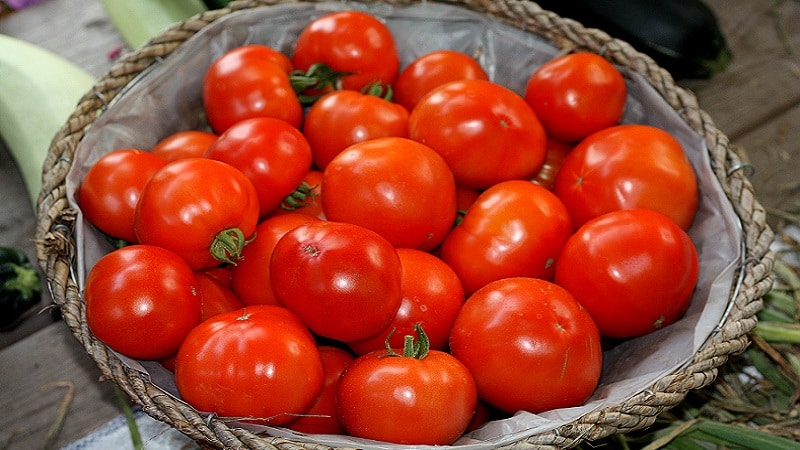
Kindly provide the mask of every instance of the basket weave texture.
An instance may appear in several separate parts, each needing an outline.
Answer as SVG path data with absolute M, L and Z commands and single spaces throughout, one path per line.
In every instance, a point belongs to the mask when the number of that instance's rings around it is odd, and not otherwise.
M 542 9 L 532 2 L 507 0 L 463 0 L 455 3 L 547 39 L 560 49 L 596 52 L 612 62 L 641 74 L 690 127 L 703 138 L 708 149 L 711 167 L 741 223 L 745 252 L 738 283 L 731 287 L 730 310 L 723 323 L 686 365 L 661 378 L 650 387 L 613 406 L 593 411 L 570 423 L 553 430 L 528 437 L 511 445 L 516 448 L 565 448 L 589 441 L 650 426 L 660 413 L 679 404 L 690 390 L 702 388 L 713 382 L 719 368 L 730 355 L 742 352 L 749 344 L 748 334 L 756 325 L 756 314 L 762 307 L 761 297 L 772 287 L 772 268 L 774 256 L 770 250 L 774 235 L 767 224 L 765 211 L 756 199 L 752 186 L 743 171 L 740 157 L 730 145 L 727 137 L 717 129 L 709 115 L 700 109 L 694 95 L 676 85 L 670 75 L 649 57 L 600 30 L 591 29 Z M 328 449 L 325 445 L 291 441 L 285 438 L 257 435 L 250 431 L 233 427 L 214 417 L 208 418 L 169 395 L 123 363 L 101 342 L 96 339 L 87 327 L 80 287 L 73 276 L 76 248 L 74 227 L 76 215 L 68 201 L 65 180 L 78 145 L 89 128 L 115 97 L 140 73 L 170 53 L 204 27 L 231 12 L 286 2 L 274 0 L 238 0 L 223 9 L 205 12 L 169 28 L 134 51 L 123 56 L 78 103 L 76 109 L 54 139 L 43 167 L 43 187 L 38 199 L 38 215 L 36 235 L 39 262 L 47 277 L 54 301 L 60 307 L 65 322 L 107 379 L 112 380 L 149 415 L 176 428 L 206 448 L 280 449 L 299 448 Z M 411 0 L 392 0 L 381 2 L 399 6 L 418 3 Z

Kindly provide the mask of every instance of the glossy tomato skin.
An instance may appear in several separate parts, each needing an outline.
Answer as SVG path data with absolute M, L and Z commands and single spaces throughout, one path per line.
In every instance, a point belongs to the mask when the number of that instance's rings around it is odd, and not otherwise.
M 695 172 L 680 143 L 666 131 L 648 125 L 628 124 L 608 128 L 593 134 L 577 145 L 564 160 L 555 181 L 555 192 L 567 207 L 576 227 L 601 214 L 619 209 L 645 208 L 660 212 L 670 217 L 684 229 L 688 229 L 693 221 L 699 203 L 699 192 Z
M 244 240 L 236 238 L 236 243 L 243 245 L 252 237 L 258 220 L 259 206 L 257 193 L 251 181 L 239 170 L 225 163 L 206 158 L 187 158 L 168 163 L 152 176 L 142 193 L 134 215 L 134 230 L 139 242 L 163 247 L 173 251 L 185 259 L 194 270 L 208 269 L 224 262 L 211 252 L 220 233 L 230 236 L 225 230 L 239 230 Z M 241 255 L 225 251 L 226 255 L 233 261 Z
M 328 13 L 316 19 L 300 32 L 291 58 L 295 68 L 306 72 L 315 63 L 323 63 L 337 71 L 354 73 L 340 78 L 342 89 L 359 91 L 369 84 L 377 81 L 390 86 L 399 73 L 400 61 L 396 43 L 390 29 L 375 16 L 361 11 L 349 10 Z
M 408 110 L 403 106 L 378 95 L 349 90 L 338 90 L 324 95 L 310 106 L 303 125 L 303 133 L 310 143 L 314 165 L 322 171 L 338 153 L 355 143 L 382 137 L 408 137 Z
M 456 187 L 453 175 L 446 163 L 435 151 L 423 144 L 404 138 L 388 137 L 370 140 L 352 145 L 337 155 L 325 169 L 323 179 L 325 190 L 322 200 L 324 213 L 328 220 L 352 223 L 373 230 L 391 242 L 394 246 L 430 250 L 440 244 L 453 224 L 456 214 Z
M 201 295 L 201 320 L 204 321 L 218 314 L 227 312 L 240 310 L 244 305 L 230 288 L 221 281 L 204 272 L 195 272 L 198 289 Z
M 484 191 L 467 211 L 460 224 L 452 229 L 441 246 L 441 257 L 458 275 L 462 282 L 466 294 L 470 295 L 487 283 L 503 278 L 523 276 L 552 280 L 557 259 L 565 242 L 573 232 L 572 224 L 565 206 L 554 194 L 543 187 L 525 180 L 510 180 L 496 185 Z
M 286 54 L 269 46 L 261 44 L 246 44 L 236 48 L 236 53 L 241 57 L 246 57 L 268 61 L 279 66 L 282 70 L 288 74 L 292 72 L 294 68 L 290 57 Z
M 134 230 L 134 213 L 142 191 L 152 175 L 169 162 L 163 158 L 138 149 L 126 148 L 116 150 L 104 155 L 90 167 L 80 184 L 78 192 L 78 200 L 83 214 L 88 221 L 107 235 L 133 243 L 138 242 Z
M 485 189 L 496 183 L 511 179 L 531 179 L 544 162 L 546 137 L 543 127 L 533 111 L 521 96 L 499 84 L 484 80 L 462 80 L 447 83 L 432 90 L 418 102 L 409 117 L 409 137 L 434 149 L 444 158 L 453 172 L 458 186 L 476 189 Z
M 584 305 L 596 322 L 602 335 L 611 338 L 628 338 L 642 335 L 657 330 L 675 322 L 684 314 L 689 305 L 698 279 L 699 265 L 697 252 L 688 234 L 663 214 L 643 209 L 613 211 L 590 221 L 578 229 L 565 245 L 556 269 L 555 282 L 568 290 Z
M 242 171 L 252 182 L 258 194 L 260 209 L 259 217 L 263 218 L 274 212 L 280 205 L 284 198 L 295 190 L 311 167 L 312 157 L 310 146 L 303 134 L 295 127 L 283 120 L 269 117 L 257 117 L 240 121 L 228 128 L 205 152 L 204 157 L 225 162 Z
M 552 409 L 580 405 L 592 394 L 598 383 L 602 367 L 602 350 L 598 330 L 591 317 L 568 291 L 548 281 L 534 278 L 518 277 L 494 281 L 470 296 L 456 319 L 450 338 L 451 353 L 468 367 L 476 382 L 479 396 L 490 405 L 509 414 L 522 410 L 536 413 Z
M 339 416 L 346 431 L 353 436 L 400 444 L 417 445 L 450 445 L 458 439 L 469 424 L 475 410 L 477 399 L 475 382 L 466 367 L 449 353 L 432 350 L 422 359 L 399 356 L 388 356 L 385 349 L 359 356 L 344 372 L 338 384 L 337 395 Z
M 323 172 L 319 170 L 312 168 L 303 177 L 300 184 L 293 193 L 286 197 L 281 203 L 280 207 L 273 212 L 273 216 L 291 214 L 301 214 L 308 215 L 321 220 L 326 220 L 322 205 L 322 190 Z
M 203 102 L 208 122 L 215 133 L 220 134 L 236 122 L 253 117 L 274 117 L 285 121 L 296 127 L 301 127 L 303 115 L 302 106 L 293 89 L 288 74 L 281 65 L 262 57 L 248 48 L 237 47 L 228 51 L 215 60 L 208 69 L 203 80 Z
M 242 417 L 251 422 L 274 425 L 286 424 L 308 410 L 322 390 L 325 376 L 320 354 L 313 337 L 300 319 L 285 308 L 268 305 L 258 305 L 215 316 L 203 322 L 191 331 L 179 349 L 175 362 L 175 379 L 178 391 L 183 399 L 198 410 L 213 413 L 221 417 Z
M 394 92 L 394 101 L 412 111 L 421 98 L 434 88 L 451 81 L 455 81 L 467 79 L 474 79 L 489 80 L 487 73 L 476 59 L 466 53 L 449 49 L 438 49 L 417 57 L 402 70 L 393 84 Z
M 165 358 L 175 353 L 185 337 L 201 320 L 201 299 L 195 274 L 182 258 L 175 254 L 159 247 L 144 245 L 131 245 L 111 252 L 101 258 L 89 271 L 84 288 L 84 297 L 86 305 L 86 322 L 94 335 L 115 351 L 132 358 L 146 360 L 155 360 Z
M 610 126 L 617 125 L 621 119 L 625 110 L 627 89 L 624 78 L 614 65 L 599 55 L 586 52 L 577 52 L 558 57 L 542 65 L 531 76 L 526 84 L 525 98 L 537 114 L 549 136 L 562 142 L 577 142 L 590 134 Z
M 218 135 L 210 132 L 198 130 L 183 130 L 171 134 L 157 142 L 150 150 L 151 153 L 160 156 L 169 161 L 191 157 L 203 157 L 208 147 L 217 140 Z
M 353 224 L 329 221 L 316 221 L 301 225 L 287 232 L 275 245 L 270 264 L 270 274 L 273 289 L 281 304 L 293 311 L 319 336 L 346 342 L 362 339 L 383 330 L 394 317 L 402 299 L 401 286 L 402 273 L 399 257 L 391 243 L 373 231 Z

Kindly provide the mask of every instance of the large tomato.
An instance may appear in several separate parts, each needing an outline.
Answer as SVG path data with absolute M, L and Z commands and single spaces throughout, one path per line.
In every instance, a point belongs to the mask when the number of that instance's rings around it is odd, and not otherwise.
M 470 296 L 455 321 L 450 338 L 451 353 L 466 365 L 475 378 L 479 396 L 489 404 L 509 414 L 522 410 L 537 413 L 551 409 L 578 406 L 588 399 L 597 386 L 602 368 L 601 340 L 597 327 L 588 313 L 568 291 L 546 280 L 522 277 L 502 279 L 488 284 Z
M 104 155 L 91 166 L 81 182 L 78 192 L 78 202 L 84 216 L 90 223 L 109 236 L 135 244 L 137 240 L 134 230 L 134 213 L 142 191 L 152 175 L 168 163 L 167 159 L 138 149 L 126 148 L 116 150 Z
M 141 245 L 131 245 L 113 251 L 99 259 L 88 273 L 84 288 L 87 325 L 95 336 L 115 351 L 132 358 L 147 360 L 158 360 L 173 355 L 185 337 L 201 320 L 201 299 L 195 274 L 182 258 L 168 250 L 153 246 Z
M 314 20 L 300 32 L 291 58 L 295 69 L 306 71 L 314 64 L 323 63 L 336 71 L 351 73 L 340 79 L 341 88 L 359 91 L 373 82 L 380 82 L 386 85 L 392 84 L 397 76 L 400 65 L 399 53 L 391 30 L 378 18 L 368 13 L 352 10 L 328 13 Z
M 601 214 L 619 209 L 644 208 L 656 210 L 670 217 L 684 229 L 688 229 L 692 222 L 698 206 L 699 195 L 696 175 L 680 143 L 668 132 L 650 125 L 628 124 L 607 128 L 591 135 L 576 145 L 564 160 L 555 180 L 554 191 L 566 205 L 576 227 Z
M 499 182 L 511 179 L 531 179 L 545 161 L 546 134 L 535 113 L 522 97 L 504 86 L 485 80 L 462 80 L 449 82 L 432 90 L 418 102 L 409 117 L 409 137 L 434 149 L 444 158 L 454 173 L 457 184 L 466 188 L 484 189 Z
M 264 218 L 276 210 L 284 199 L 295 190 L 311 167 L 312 155 L 308 141 L 300 131 L 286 121 L 269 117 L 258 117 L 239 121 L 228 128 L 205 152 L 205 157 L 225 162 L 242 171 L 252 182 L 258 194 L 260 209 L 260 218 Z
M 314 338 L 299 318 L 287 309 L 278 306 L 258 305 L 214 316 L 194 328 L 186 337 L 177 354 L 175 361 L 175 380 L 180 397 L 196 409 L 223 417 L 244 418 L 248 421 L 274 425 L 287 424 L 311 407 L 322 390 L 325 376 L 321 358 Z
M 215 142 L 218 136 L 214 133 L 198 130 L 182 130 L 169 135 L 157 142 L 150 150 L 151 153 L 162 157 L 169 161 L 190 157 L 203 157 L 206 151 L 211 144 Z
M 577 142 L 592 133 L 619 123 L 625 110 L 627 89 L 623 76 L 614 65 L 601 56 L 586 52 L 579 52 L 560 56 L 542 65 L 532 74 L 527 83 L 525 93 L 526 100 L 537 114 L 549 136 L 564 142 Z
M 629 338 L 655 331 L 677 321 L 685 312 L 689 305 L 698 279 L 699 262 L 695 247 L 688 234 L 662 213 L 643 209 L 632 209 L 610 212 L 586 223 L 567 241 L 556 268 L 555 282 L 568 290 L 584 305 L 596 322 L 602 335 L 613 338 Z
M 467 211 L 460 224 L 452 229 L 441 246 L 441 257 L 458 275 L 468 296 L 487 283 L 503 278 L 522 276 L 552 279 L 557 259 L 564 244 L 573 231 L 568 212 L 562 202 L 550 191 L 529 181 L 519 180 L 510 180 L 498 184 L 484 191 Z
M 442 158 L 434 151 L 425 145 L 406 138 L 386 137 L 357 143 L 344 150 L 326 166 L 323 179 L 324 193 L 322 200 L 324 213 L 329 220 L 353 223 L 373 230 L 391 242 L 394 246 L 431 250 L 439 244 L 453 225 L 456 215 L 456 187 L 452 172 Z
M 242 249 L 252 237 L 258 220 L 259 206 L 257 192 L 251 181 L 239 170 L 225 163 L 205 158 L 187 158 L 170 162 L 152 176 L 142 192 L 134 216 L 134 230 L 139 243 L 162 246 L 182 256 L 195 271 L 225 263 L 235 262 L 240 256 Z
M 296 313 L 307 323 L 310 329 L 321 336 L 346 342 L 365 338 L 383 330 L 393 319 L 402 301 L 401 286 L 402 273 L 399 257 L 390 242 L 373 231 L 353 224 L 328 221 L 314 221 L 297 227 L 286 233 L 275 245 L 270 264 L 270 275 L 273 289 L 280 303 Z

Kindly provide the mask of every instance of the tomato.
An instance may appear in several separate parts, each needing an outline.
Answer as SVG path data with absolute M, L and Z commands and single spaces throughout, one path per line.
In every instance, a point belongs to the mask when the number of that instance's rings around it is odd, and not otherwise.
M 311 149 L 307 140 L 299 130 L 285 121 L 269 117 L 256 117 L 238 122 L 230 127 L 206 150 L 205 157 L 225 162 L 242 171 L 252 182 L 258 194 L 260 209 L 259 217 L 263 218 L 275 211 L 284 199 L 295 190 L 311 167 L 312 159 Z
M 342 374 L 337 389 L 338 414 L 346 431 L 353 436 L 400 444 L 421 445 L 447 445 L 457 441 L 469 424 L 476 408 L 477 396 L 475 382 L 466 367 L 449 353 L 428 349 L 424 339 L 421 335 L 419 341 L 405 347 L 399 353 L 395 351 L 379 350 L 360 356 L 348 366 Z
M 285 233 L 298 226 L 316 220 L 311 216 L 303 214 L 286 214 L 267 218 L 258 224 L 255 232 L 256 238 L 243 249 L 241 257 L 237 264 L 230 268 L 232 289 L 240 300 L 246 305 L 255 305 L 259 304 L 280 305 L 271 285 L 270 268 L 272 253 L 277 242 Z
M 197 409 L 223 417 L 245 418 L 249 422 L 274 425 L 286 424 L 308 410 L 322 390 L 325 376 L 320 354 L 313 337 L 299 318 L 284 307 L 259 305 L 211 317 L 193 329 L 180 347 L 175 360 L 175 380 L 178 391 L 183 400 Z
M 329 220 L 353 223 L 373 230 L 391 242 L 394 246 L 431 250 L 440 243 L 452 226 L 456 215 L 456 187 L 452 173 L 443 159 L 434 151 L 425 145 L 406 138 L 387 137 L 357 143 L 349 147 L 334 158 L 324 171 L 323 182 L 326 191 L 322 199 L 324 213 Z
M 285 426 L 290 429 L 304 433 L 327 434 L 344 434 L 344 430 L 338 418 L 338 413 L 336 407 L 336 392 L 340 375 L 355 358 L 352 354 L 341 348 L 328 345 L 321 345 L 319 349 L 326 377 L 325 378 L 323 390 L 317 400 L 305 414 L 298 419 Z
M 449 49 L 438 49 L 418 57 L 401 70 L 393 85 L 395 102 L 405 107 L 411 112 L 419 100 L 432 89 L 448 82 L 469 79 L 489 80 L 487 73 L 476 59 L 466 53 Z
M 588 399 L 598 384 L 602 366 L 602 349 L 597 327 L 588 313 L 568 291 L 551 282 L 535 278 L 519 277 L 498 280 L 486 285 L 469 297 L 455 321 L 450 338 L 451 353 L 468 367 L 475 380 L 480 398 L 503 412 L 512 414 L 520 410 L 536 413 L 558 408 L 578 406 Z
M 89 271 L 84 286 L 84 296 L 86 312 L 86 324 L 95 336 L 115 351 L 132 358 L 146 360 L 155 360 L 168 357 L 176 352 L 184 338 L 201 321 L 201 300 L 195 275 L 185 261 L 175 254 L 159 247 L 144 245 L 131 245 L 113 251 L 101 257 Z
M 261 44 L 246 44 L 236 48 L 236 53 L 241 57 L 253 58 L 271 62 L 279 66 L 285 73 L 290 74 L 294 69 L 291 59 L 288 55 L 271 47 Z
M 151 153 L 162 157 L 169 161 L 190 157 L 203 157 L 206 150 L 211 144 L 215 142 L 218 136 L 214 133 L 197 130 L 183 130 L 174 133 L 162 139 L 153 146 L 150 150 Z
M 136 243 L 137 239 L 134 232 L 134 211 L 145 185 L 153 174 L 167 164 L 167 160 L 139 149 L 125 148 L 110 152 L 100 157 L 89 169 L 81 182 L 78 192 L 78 203 L 85 218 L 102 232 L 112 237 L 125 240 L 130 243 Z
M 390 323 L 401 303 L 401 267 L 398 255 L 391 243 L 373 231 L 353 224 L 327 221 L 315 221 L 297 227 L 287 232 L 275 245 L 270 264 L 270 275 L 274 291 L 281 304 L 294 311 L 317 335 L 346 342 L 365 338 L 382 330 Z
M 273 212 L 273 216 L 277 215 L 292 214 L 302 214 L 311 216 L 325 221 L 326 219 L 322 206 L 322 190 L 323 172 L 315 169 L 310 169 L 303 177 L 296 189 L 281 202 L 280 207 Z
M 562 165 L 564 160 L 572 149 L 573 145 L 553 140 L 548 138 L 547 143 L 546 158 L 544 163 L 531 181 L 542 186 L 552 191 L 555 186 L 555 178 Z
M 669 218 L 658 212 L 642 209 L 633 209 L 610 212 L 588 222 L 578 229 L 565 245 L 556 269 L 555 282 L 570 291 L 592 316 L 604 336 L 614 338 L 626 338 L 638 336 L 660 329 L 677 321 L 687 310 L 697 282 L 699 266 L 697 252 L 689 236 Z
M 336 155 L 352 144 L 376 138 L 393 136 L 400 137 L 407 137 L 409 112 L 401 105 L 392 102 L 378 93 L 365 93 L 349 90 L 332 91 L 324 95 L 310 106 L 303 125 L 303 132 L 312 148 L 314 165 L 322 171 Z
M 549 136 L 564 142 L 577 142 L 592 133 L 619 123 L 625 110 L 627 89 L 624 78 L 614 65 L 599 55 L 586 52 L 579 52 L 561 56 L 545 63 L 532 74 L 527 83 L 524 96 L 526 100 L 537 114 Z
M 210 275 L 202 272 L 196 272 L 197 286 L 200 292 L 202 300 L 201 307 L 201 320 L 205 320 L 218 314 L 239 310 L 244 306 L 233 291 L 227 286 Z
M 282 66 L 262 56 L 248 47 L 237 47 L 228 51 L 214 61 L 207 70 L 203 82 L 203 102 L 208 121 L 215 133 L 219 134 L 238 121 L 255 117 L 272 117 L 283 120 L 296 127 L 300 127 L 303 115 L 302 105 L 292 87 L 289 75 Z
M 547 279 L 552 279 L 557 258 L 564 244 L 573 231 L 568 212 L 562 202 L 550 191 L 529 181 L 519 180 L 510 180 L 498 184 L 484 191 L 467 211 L 459 225 L 453 228 L 442 244 L 441 257 L 458 275 L 468 296 L 487 283 L 503 278 L 523 276 Z
M 380 20 L 371 14 L 359 11 L 349 10 L 328 13 L 315 19 L 302 30 L 297 39 L 292 57 L 292 63 L 297 70 L 306 71 L 314 64 L 323 63 L 336 71 L 352 73 L 340 79 L 340 84 L 343 89 L 359 91 L 369 84 L 377 81 L 390 86 L 398 75 L 400 64 L 398 49 L 390 29 Z
M 699 194 L 696 175 L 680 143 L 668 132 L 649 125 L 628 124 L 608 128 L 591 135 L 578 144 L 565 159 L 555 181 L 554 191 L 566 205 L 576 227 L 601 214 L 619 209 L 643 208 L 652 209 L 670 217 L 684 229 L 688 229 L 692 222 L 698 206 Z
M 349 348 L 359 355 L 384 348 L 388 339 L 391 347 L 402 348 L 405 335 L 413 335 L 415 326 L 419 324 L 423 326 L 429 341 L 429 348 L 437 350 L 446 350 L 451 327 L 465 299 L 464 293 L 459 279 L 453 270 L 440 259 L 429 253 L 414 249 L 398 248 L 402 272 L 402 281 L 401 285 L 402 301 L 391 324 L 382 331 L 368 338 L 348 343 Z
M 220 264 L 234 262 L 240 257 L 242 249 L 253 236 L 258 219 L 259 207 L 257 192 L 251 181 L 239 170 L 225 163 L 205 158 L 188 158 L 170 162 L 153 175 L 143 190 L 134 215 L 134 229 L 139 242 L 163 247 L 171 250 L 183 257 L 195 271 L 210 268 Z
M 511 179 L 531 179 L 544 162 L 546 137 L 544 130 L 533 111 L 523 98 L 504 86 L 485 80 L 463 80 L 449 82 L 434 89 L 419 101 L 409 117 L 409 137 L 431 147 L 443 157 L 454 173 L 457 184 L 467 188 L 484 189 L 499 182 Z

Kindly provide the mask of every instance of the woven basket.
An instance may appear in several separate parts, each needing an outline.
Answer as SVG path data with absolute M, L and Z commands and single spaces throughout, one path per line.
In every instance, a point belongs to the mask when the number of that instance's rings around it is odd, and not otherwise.
M 532 2 L 505 0 L 463 0 L 455 3 L 466 9 L 485 15 L 548 40 L 559 49 L 588 51 L 600 54 L 615 64 L 641 75 L 692 130 L 700 136 L 708 150 L 710 167 L 741 226 L 742 265 L 728 291 L 727 309 L 723 320 L 687 363 L 666 374 L 647 388 L 633 393 L 614 405 L 593 410 L 568 423 L 540 433 L 520 437 L 509 445 L 520 448 L 565 448 L 589 441 L 650 426 L 660 413 L 679 404 L 690 390 L 702 388 L 714 381 L 718 369 L 730 355 L 742 352 L 749 344 L 747 333 L 756 326 L 756 314 L 762 306 L 761 297 L 771 288 L 773 256 L 769 248 L 774 235 L 766 223 L 765 212 L 755 197 L 752 186 L 743 171 L 740 158 L 730 146 L 727 137 L 717 129 L 708 114 L 701 110 L 693 94 L 676 86 L 670 75 L 649 57 L 634 50 L 629 44 L 542 9 Z M 117 62 L 80 101 L 75 111 L 55 137 L 43 168 L 43 187 L 38 200 L 38 219 L 36 233 L 39 262 L 46 274 L 55 303 L 60 307 L 66 324 L 96 363 L 105 378 L 113 381 L 149 415 L 176 428 L 206 448 L 316 448 L 331 448 L 325 444 L 296 441 L 291 438 L 260 434 L 202 414 L 149 381 L 93 336 L 86 324 L 81 289 L 76 276 L 76 212 L 69 202 L 65 182 L 79 144 L 89 129 L 108 106 L 141 73 L 166 57 L 206 26 L 231 13 L 286 2 L 242 0 L 230 3 L 228 8 L 206 12 L 169 28 Z M 401 6 L 419 3 L 411 0 L 394 0 L 380 3 Z

